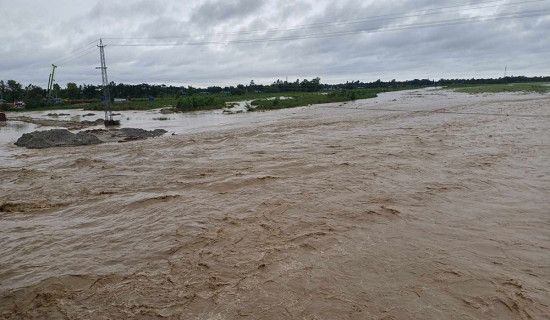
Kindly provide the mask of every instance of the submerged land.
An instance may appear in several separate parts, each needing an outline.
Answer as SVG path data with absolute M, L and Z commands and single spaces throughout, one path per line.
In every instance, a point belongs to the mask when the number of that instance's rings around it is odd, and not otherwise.
M 376 98 L 235 115 L 240 121 L 198 128 L 186 134 L 130 142 L 37 150 L 9 147 L 8 160 L 0 168 L 0 317 L 9 319 L 52 318 L 293 319 L 545 319 L 550 305 L 550 237 L 550 201 L 550 145 L 550 96 L 544 92 L 491 93 L 488 87 L 468 93 L 435 89 L 383 93 Z

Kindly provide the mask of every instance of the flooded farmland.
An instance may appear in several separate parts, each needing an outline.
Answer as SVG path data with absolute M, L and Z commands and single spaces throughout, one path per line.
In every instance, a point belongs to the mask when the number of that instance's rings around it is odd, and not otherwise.
M 270 319 L 544 319 L 550 304 L 550 232 L 550 162 L 550 96 L 537 94 L 500 94 L 470 95 L 438 90 L 420 90 L 382 94 L 379 98 L 264 112 L 225 114 L 221 111 L 161 115 L 159 111 L 123 111 L 119 117 L 123 127 L 168 130 L 166 136 L 140 141 L 36 150 L 12 145 L 22 133 L 51 128 L 17 120 L 0 127 L 0 317 L 17 319 L 38 318 L 71 318 Z M 57 119 L 81 120 L 87 111 L 65 111 Z M 24 114 L 30 117 L 47 118 L 50 112 Z M 170 120 L 153 120 L 164 115 Z

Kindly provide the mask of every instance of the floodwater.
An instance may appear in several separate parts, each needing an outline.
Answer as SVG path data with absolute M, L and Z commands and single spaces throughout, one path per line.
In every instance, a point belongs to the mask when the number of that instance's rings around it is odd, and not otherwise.
M 29 318 L 310 319 L 545 319 L 550 303 L 550 215 L 550 120 L 549 95 L 522 94 L 470 95 L 434 90 L 387 93 L 376 99 L 265 112 L 228 115 L 215 112 L 178 115 L 174 122 L 151 120 L 164 115 L 153 112 L 122 113 L 146 129 L 170 128 L 178 134 L 140 141 L 69 148 L 7 151 L 0 170 L 0 318 Z
M 121 122 L 120 128 L 140 128 L 148 130 L 163 129 L 168 131 L 167 135 L 193 133 L 209 130 L 229 129 L 246 125 L 257 125 L 269 123 L 277 119 L 282 112 L 268 113 L 248 113 L 245 107 L 246 103 L 250 103 L 253 101 L 242 101 L 232 108 L 228 108 L 216 110 L 168 114 L 161 114 L 160 109 L 145 111 L 136 111 L 132 110 L 115 112 L 114 119 Z M 13 156 L 24 153 L 24 149 L 13 145 L 24 133 L 28 133 L 38 130 L 47 130 L 57 128 L 50 126 L 40 126 L 32 123 L 19 121 L 9 121 L 4 124 L 0 124 L 0 160 L 4 163 L 13 162 Z M 56 110 L 7 113 L 8 118 L 20 116 L 25 116 L 37 119 L 42 119 L 66 121 L 91 121 L 104 118 L 104 111 L 94 111 L 79 109 L 71 109 L 69 110 Z M 386 101 L 390 101 L 402 95 L 415 94 L 421 91 L 411 91 L 406 93 L 400 92 L 382 94 L 380 97 L 364 103 L 368 105 Z M 81 130 L 97 129 L 104 128 L 104 126 L 92 126 Z M 304 108 L 294 108 L 290 113 L 295 114 L 296 110 Z M 168 118 L 168 120 L 157 120 L 160 118 Z M 58 114 L 53 116 L 48 114 Z M 284 99 L 289 97 L 281 97 Z

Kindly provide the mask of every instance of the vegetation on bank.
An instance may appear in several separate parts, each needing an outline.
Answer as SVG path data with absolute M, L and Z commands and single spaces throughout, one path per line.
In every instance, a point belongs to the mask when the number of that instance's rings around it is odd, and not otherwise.
M 547 83 L 515 83 L 511 84 L 495 84 L 473 85 L 457 85 L 447 86 L 442 89 L 449 89 L 457 92 L 473 94 L 488 93 L 518 92 L 534 93 L 538 93 L 542 94 L 550 92 L 550 85 Z
M 382 92 L 411 89 L 432 86 L 443 86 L 447 89 L 468 93 L 515 92 L 519 91 L 545 93 L 550 91 L 550 87 L 544 85 L 543 82 L 550 83 L 550 77 L 509 77 L 494 79 L 441 79 L 436 81 L 430 79 L 399 81 L 383 81 L 379 80 L 372 82 L 350 81 L 338 84 L 323 84 L 318 77 L 310 80 L 306 79 L 291 82 L 278 80 L 269 85 L 257 84 L 252 81 L 246 85 L 241 84 L 227 87 L 213 86 L 205 88 L 143 84 L 133 85 L 110 82 L 111 97 L 125 98 L 127 101 L 112 103 L 113 111 L 132 110 L 147 110 L 161 108 L 173 108 L 177 111 L 182 112 L 223 108 L 237 101 L 253 101 L 251 110 L 265 110 L 286 108 L 316 104 L 371 98 Z M 78 85 L 69 82 L 66 88 L 61 88 L 58 84 L 54 84 L 54 96 L 66 98 L 57 100 L 67 102 L 55 104 L 46 100 L 46 90 L 31 84 L 25 87 L 13 80 L 4 81 L 0 80 L 0 98 L 7 102 L 24 101 L 26 105 L 25 109 L 9 107 L 7 103 L 0 102 L 0 111 L 32 111 L 74 109 L 103 110 L 105 105 L 100 101 L 102 93 L 101 87 L 96 85 Z M 82 101 L 93 102 L 85 104 L 69 104 Z M 288 101 L 279 97 L 291 97 Z
M 256 108 L 247 108 L 248 110 L 253 111 L 272 110 L 319 104 L 352 101 L 360 99 L 367 99 L 377 97 L 378 93 L 393 91 L 414 89 L 420 87 L 410 87 L 392 88 L 366 89 L 348 90 L 341 90 L 318 93 L 311 93 L 305 94 L 301 93 L 297 94 L 285 94 L 283 99 L 278 97 L 274 98 L 266 98 L 253 100 L 251 104 Z

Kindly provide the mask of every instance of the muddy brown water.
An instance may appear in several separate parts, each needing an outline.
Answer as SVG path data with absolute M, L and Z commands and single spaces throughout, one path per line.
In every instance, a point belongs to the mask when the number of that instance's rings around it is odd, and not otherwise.
M 227 125 L 201 127 L 188 133 L 129 143 L 41 150 L 7 150 L 0 168 L 0 318 L 50 318 L 301 319 L 546 319 L 550 304 L 550 132 L 549 95 L 467 95 L 442 91 L 397 92 L 372 100 L 239 115 Z

